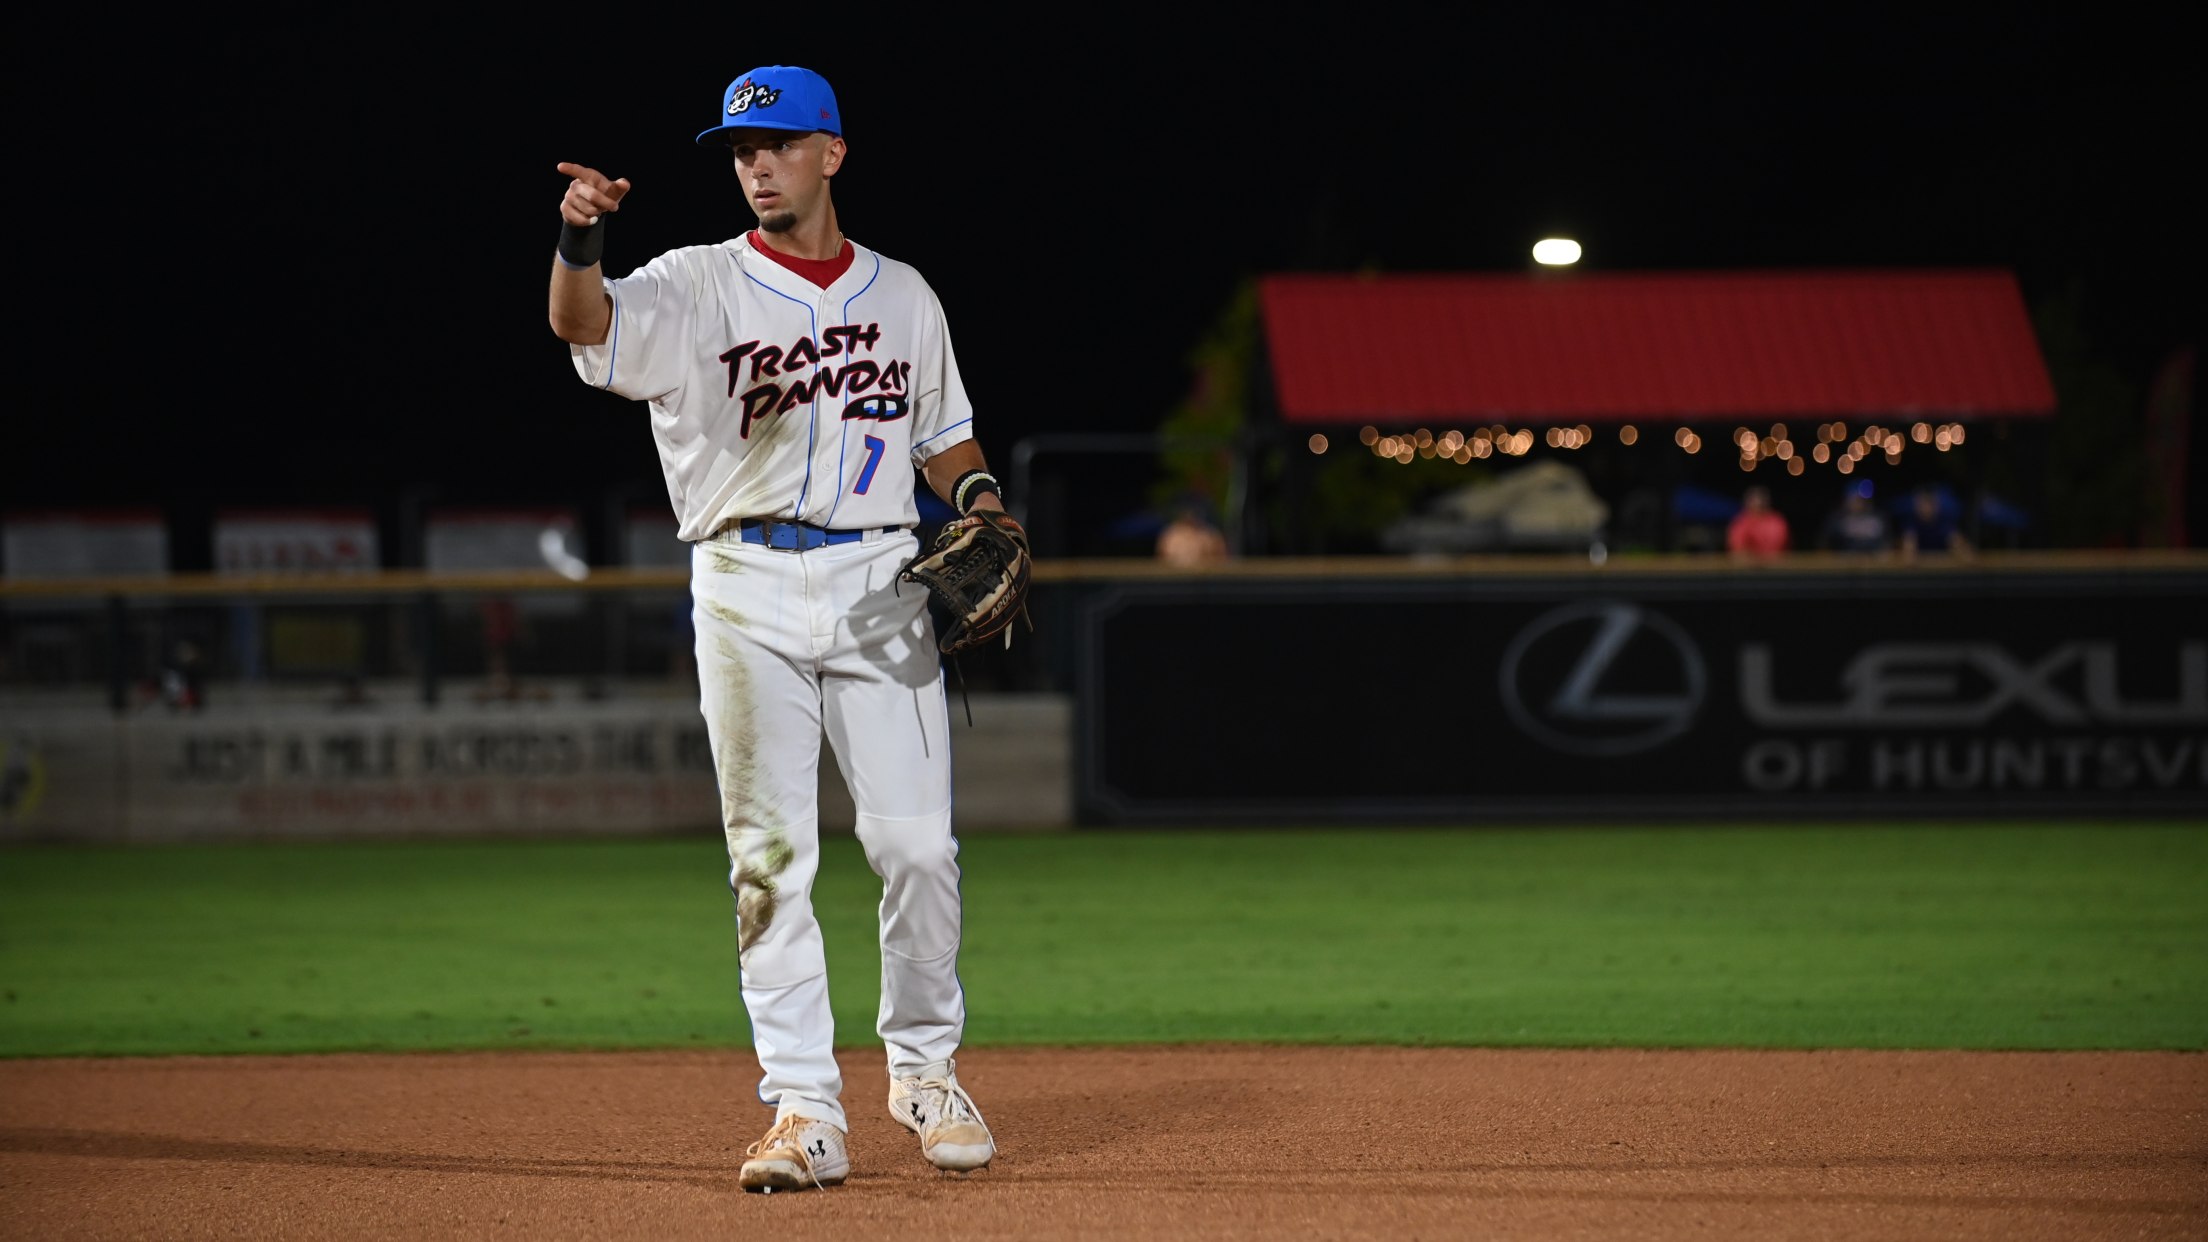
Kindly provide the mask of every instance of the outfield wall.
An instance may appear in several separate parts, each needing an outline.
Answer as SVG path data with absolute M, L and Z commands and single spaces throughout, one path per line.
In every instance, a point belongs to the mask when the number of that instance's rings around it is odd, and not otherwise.
M 158 708 L 120 716 L 96 709 L 0 710 L 0 840 L 154 841 L 512 834 L 716 832 L 720 821 L 711 752 L 694 702 L 663 698 L 430 707 L 411 702 L 343 712 L 302 706 L 217 707 L 201 713 L 172 714 Z M 1059 829 L 1070 823 L 1069 704 L 1057 696 L 976 696 L 973 727 L 956 718 L 953 759 L 957 822 L 962 831 Z M 829 833 L 850 832 L 855 809 L 825 746 L 821 776 L 821 824 Z
M 1144 560 L 1039 565 L 1032 630 L 962 657 L 975 688 L 972 726 L 953 703 L 958 823 L 972 831 L 1150 824 L 1977 816 L 2208 815 L 2208 554 L 1997 554 L 1907 563 L 1800 553 L 1774 565 L 1735 565 L 1718 558 L 1246 559 L 1192 572 Z M 242 582 L 213 577 L 0 584 L 0 656 L 0 723 L 0 839 L 201 839 L 230 836 L 709 831 L 718 818 L 692 671 L 677 660 L 681 569 L 480 575 L 385 574 Z M 468 600 L 495 595 L 562 607 L 500 683 L 460 643 L 476 620 Z M 181 634 L 215 653 L 205 708 L 172 712 L 152 668 Z M 852 810 L 830 760 L 823 760 L 823 827 L 845 830 Z
M 1537 818 L 2192 814 L 2208 812 L 2208 573 L 2196 566 L 2057 570 L 1967 562 L 1905 566 L 1833 563 L 1693 573 L 1595 568 L 1314 577 L 1249 574 L 1216 581 L 1131 580 L 1093 585 L 1076 606 L 1076 816 L 1085 823 L 1468 821 Z

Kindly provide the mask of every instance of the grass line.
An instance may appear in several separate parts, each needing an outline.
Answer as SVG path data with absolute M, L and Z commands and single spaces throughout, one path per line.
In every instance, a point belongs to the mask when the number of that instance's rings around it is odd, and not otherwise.
M 1231 1040 L 1482 1045 L 2203 1049 L 2208 1031 L 2208 824 L 2070 824 L 1104 832 L 969 839 L 962 850 L 969 1045 Z M 731 907 L 718 839 L 0 849 L 0 1055 L 745 1045 Z M 839 1044 L 872 1044 L 879 961 L 873 938 L 879 887 L 850 839 L 829 839 L 815 896 L 827 940 Z

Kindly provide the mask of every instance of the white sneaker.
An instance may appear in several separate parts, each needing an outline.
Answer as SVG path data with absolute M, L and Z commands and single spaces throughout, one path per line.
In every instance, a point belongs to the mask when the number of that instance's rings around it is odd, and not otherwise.
M 973 1102 L 955 1079 L 955 1061 L 948 1060 L 927 1066 L 914 1076 L 892 1079 L 888 1102 L 890 1115 L 921 1138 L 924 1156 L 938 1168 L 962 1172 L 986 1166 L 994 1156 L 994 1139 Z
M 798 1190 L 810 1186 L 822 1187 L 843 1183 L 850 1171 L 845 1132 L 829 1123 L 793 1114 L 780 1119 L 763 1138 L 746 1149 L 747 1159 L 740 1169 L 739 1182 L 744 1191 Z

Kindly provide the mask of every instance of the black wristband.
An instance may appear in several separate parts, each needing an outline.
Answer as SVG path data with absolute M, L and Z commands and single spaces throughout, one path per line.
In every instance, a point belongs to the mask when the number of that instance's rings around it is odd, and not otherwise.
M 557 251 L 562 262 L 572 269 L 586 269 L 597 264 L 603 255 L 605 225 L 602 216 L 597 224 L 580 228 L 563 219 Z
M 967 495 L 968 502 L 962 513 L 970 516 L 975 510 L 976 506 L 973 502 L 984 494 L 998 497 L 1001 506 L 1002 498 L 996 486 L 990 482 L 978 482 L 969 488 Z
M 998 496 L 1001 504 L 1002 498 L 995 477 L 984 470 L 974 469 L 964 473 L 955 480 L 951 489 L 951 497 L 954 508 L 963 516 L 972 512 L 972 501 L 984 492 Z

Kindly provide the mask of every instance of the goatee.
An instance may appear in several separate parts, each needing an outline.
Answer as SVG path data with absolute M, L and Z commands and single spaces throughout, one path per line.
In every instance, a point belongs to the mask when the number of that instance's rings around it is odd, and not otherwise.
M 777 234 L 787 232 L 793 228 L 798 221 L 794 211 L 782 210 L 770 212 L 760 217 L 760 225 L 763 231 Z

